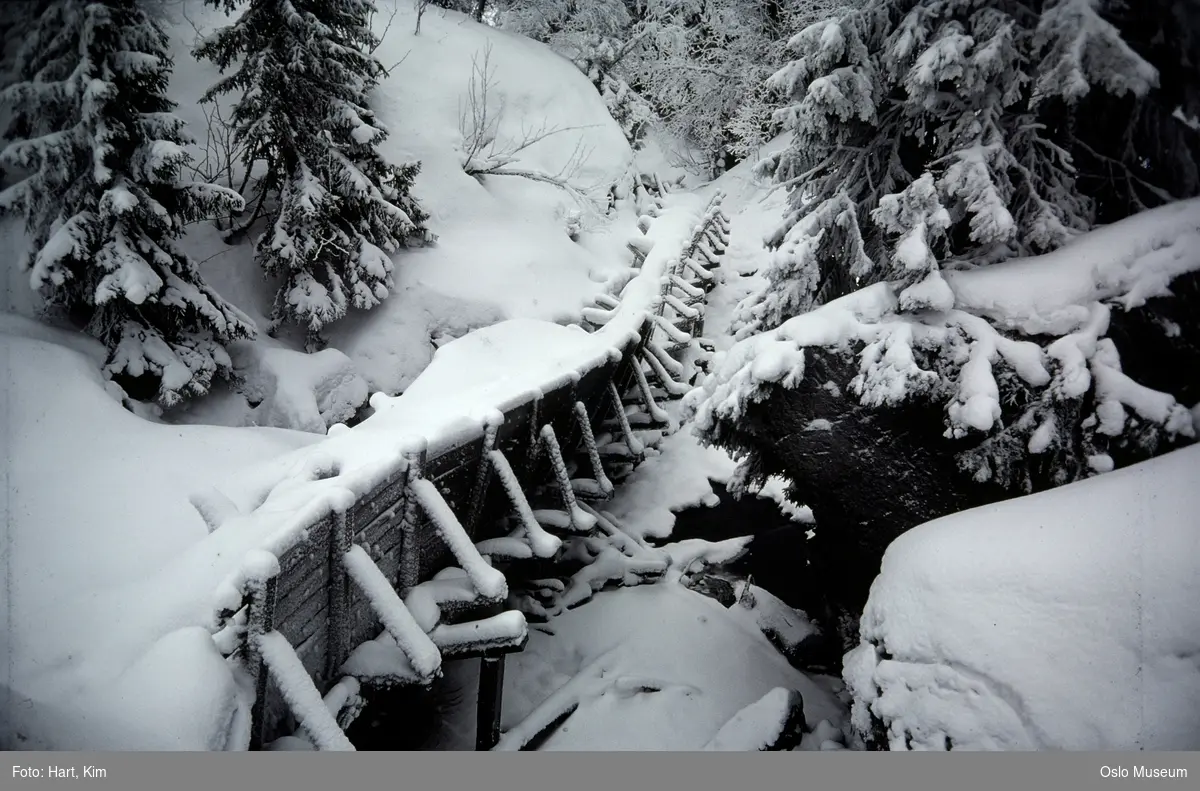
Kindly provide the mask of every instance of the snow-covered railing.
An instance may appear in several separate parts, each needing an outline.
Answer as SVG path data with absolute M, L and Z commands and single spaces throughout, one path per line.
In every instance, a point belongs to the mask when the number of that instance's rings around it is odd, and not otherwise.
M 681 360 L 685 351 L 694 348 L 703 328 L 705 296 L 715 283 L 715 269 L 729 242 L 730 218 L 720 209 L 724 194 L 717 191 L 689 227 L 681 224 L 686 214 L 676 214 L 676 207 L 666 208 L 663 201 L 657 201 L 652 213 L 642 217 L 638 227 L 642 234 L 628 245 L 634 251 L 638 277 L 620 287 L 619 292 L 598 297 L 595 306 L 585 309 L 584 318 L 594 326 L 608 329 L 631 297 L 638 308 L 650 309 L 651 331 L 638 351 L 638 356 L 669 396 L 678 398 L 692 389 L 687 382 L 687 367 Z M 649 392 L 644 373 L 639 365 L 636 369 L 639 389 Z M 656 281 L 658 288 L 654 297 L 642 289 Z M 665 420 L 664 414 L 654 406 L 651 410 L 657 420 Z
M 359 683 L 426 684 L 439 674 L 442 656 L 482 655 L 486 667 L 504 652 L 521 649 L 527 637 L 524 615 L 517 611 L 499 612 L 507 595 L 507 582 L 493 560 L 555 556 L 563 542 L 545 528 L 583 535 L 597 528 L 598 515 L 577 499 L 604 499 L 614 487 L 602 464 L 606 457 L 637 462 L 645 447 L 630 424 L 628 390 L 644 419 L 668 424 L 666 412 L 655 402 L 647 369 L 672 396 L 680 393 L 685 367 L 671 352 L 694 344 L 693 335 L 676 324 L 697 325 L 713 267 L 725 244 L 728 220 L 719 210 L 719 195 L 703 207 L 690 195 L 670 195 L 639 225 L 645 237 L 638 269 L 610 295 L 597 300 L 604 317 L 589 332 L 539 324 L 538 332 L 560 331 L 561 351 L 536 364 L 527 353 L 500 377 L 480 372 L 478 381 L 464 386 L 455 356 L 477 337 L 503 335 L 521 322 L 502 323 L 444 345 L 423 375 L 401 397 L 373 396 L 374 414 L 356 427 L 334 426 L 325 440 L 277 461 L 268 484 L 242 498 L 257 504 L 242 514 L 228 497 L 227 519 L 183 559 L 191 566 L 225 574 L 217 588 L 212 629 L 222 653 L 240 658 L 257 686 L 249 743 L 259 747 L 290 714 L 318 748 L 345 749 L 345 743 L 330 733 L 331 722 L 343 725 L 360 710 Z M 524 492 L 545 472 L 561 500 L 559 508 L 533 507 Z M 518 527 L 512 535 L 478 540 L 478 526 L 506 513 L 515 515 Z M 567 453 L 579 453 L 592 478 L 571 478 Z M 454 386 L 439 385 L 438 358 L 454 371 Z M 644 560 L 646 578 L 661 573 L 661 562 Z M 594 427 L 607 421 L 608 432 L 600 445 Z

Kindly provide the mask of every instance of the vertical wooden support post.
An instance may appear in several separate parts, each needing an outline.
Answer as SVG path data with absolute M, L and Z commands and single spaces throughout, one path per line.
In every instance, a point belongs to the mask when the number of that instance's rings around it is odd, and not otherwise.
M 422 477 L 428 450 L 423 442 L 419 447 L 405 450 L 403 454 L 406 462 L 406 479 L 404 511 L 400 526 L 402 536 L 399 563 L 398 584 L 401 598 L 405 597 L 419 582 L 420 570 L 420 548 L 417 543 L 418 510 L 419 506 L 416 498 L 410 491 L 412 484 Z
M 470 536 L 474 537 L 482 514 L 492 473 L 492 467 L 490 455 L 495 446 L 498 432 L 499 424 L 493 425 L 489 423 L 485 428 L 484 436 L 482 440 L 480 461 L 470 498 L 468 515 L 464 526 Z
M 484 654 L 480 661 L 479 687 L 476 732 L 476 751 L 489 751 L 499 743 L 505 658 L 504 654 L 492 655 Z
M 527 450 L 527 459 L 526 466 L 527 482 L 535 479 L 536 467 L 541 448 L 540 427 L 541 398 L 539 397 L 532 401 L 532 410 L 529 423 L 529 446 Z
M 345 512 L 334 513 L 334 521 L 330 536 L 329 569 L 330 580 L 328 621 L 327 632 L 328 636 L 325 675 L 326 680 L 331 680 L 348 656 L 351 630 L 353 626 L 350 622 L 350 580 L 345 567 L 345 557 L 351 546 L 350 523 Z
M 575 432 L 579 429 L 575 421 L 571 420 L 567 424 L 568 427 L 565 436 L 561 439 L 562 444 L 565 448 L 572 449 L 576 447 Z M 578 383 L 573 381 L 568 388 L 568 410 L 574 411 L 574 405 L 578 400 Z M 580 442 L 584 441 L 581 433 L 579 438 Z
M 255 688 L 255 698 L 251 713 L 251 727 L 249 743 L 249 750 L 260 750 L 264 744 L 265 734 L 265 711 L 269 673 L 258 645 L 259 637 L 274 630 L 274 615 L 277 586 L 277 578 L 273 577 L 265 583 L 262 590 L 253 592 L 249 598 L 248 624 L 245 647 L 246 665 L 254 680 Z

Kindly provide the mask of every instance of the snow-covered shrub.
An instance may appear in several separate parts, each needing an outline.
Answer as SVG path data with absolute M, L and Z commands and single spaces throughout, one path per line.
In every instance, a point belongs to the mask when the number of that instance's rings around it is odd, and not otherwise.
M 632 149 L 636 151 L 643 147 L 649 126 L 653 119 L 653 110 L 647 101 L 632 90 L 624 80 L 605 75 L 602 79 L 600 87 L 601 95 L 610 114 L 620 126 Z
M 1200 273 L 1200 198 L 1159 207 L 1081 237 L 1052 253 L 975 270 L 940 274 L 935 268 L 914 286 L 882 281 L 737 343 L 716 366 L 714 374 L 690 398 L 701 434 L 710 442 L 728 443 L 731 428 L 776 388 L 817 387 L 805 377 L 807 355 L 820 348 L 856 357 L 857 374 L 848 382 L 834 382 L 867 408 L 884 409 L 922 398 L 944 405 L 944 438 L 964 441 L 955 447 L 960 464 L 977 482 L 992 481 L 1019 492 L 1056 485 L 1113 469 L 1115 456 L 1148 457 L 1164 442 L 1186 441 L 1197 435 L 1190 411 L 1172 395 L 1143 386 L 1124 373 L 1116 344 L 1107 336 L 1114 313 L 1142 308 L 1151 298 L 1170 298 L 1172 283 Z M 945 217 L 931 206 L 928 176 L 916 181 L 903 200 L 886 201 L 879 211 L 892 221 L 908 216 L 914 229 L 900 252 L 918 273 L 929 263 L 927 236 L 944 226 Z M 757 448 L 738 448 L 748 453 L 744 478 L 771 473 Z M 1197 376 L 1183 370 L 1177 378 L 1192 390 Z
M 1099 112 L 1125 147 L 1103 154 L 1109 181 L 1137 179 L 1149 188 L 1123 205 L 1109 192 L 1106 219 L 1118 219 L 1141 208 L 1195 193 L 1185 183 L 1173 197 L 1166 182 L 1156 185 L 1136 173 L 1148 156 L 1164 157 L 1133 130 L 1140 117 L 1125 105 L 1155 102 L 1158 68 L 1132 48 L 1106 16 L 1117 4 L 1111 0 L 1040 0 L 1031 4 L 1005 0 L 984 5 L 972 0 L 872 0 L 799 31 L 788 45 L 796 57 L 771 77 L 769 85 L 789 97 L 791 105 L 777 112 L 777 119 L 795 134 L 791 146 L 762 163 L 759 173 L 771 176 L 790 192 L 789 210 L 767 244 L 785 251 L 765 272 L 767 285 L 743 304 L 739 321 L 749 331 L 772 328 L 814 305 L 874 281 L 898 278 L 913 286 L 924 276 L 930 281 L 909 295 L 914 306 L 947 296 L 938 271 L 1051 251 L 1094 224 L 1098 203 L 1080 188 L 1081 132 Z M 1172 161 L 1193 162 L 1186 144 L 1168 150 Z
M 311 354 L 253 344 L 237 344 L 231 348 L 231 355 L 241 380 L 238 389 L 254 407 L 247 421 L 254 424 L 324 434 L 330 426 L 350 421 L 369 397 L 368 383 L 355 369 L 352 361 L 338 349 L 329 348 Z
M 367 0 L 295 0 L 287 5 L 268 0 L 252 0 L 237 21 L 210 36 L 196 51 L 198 57 L 213 60 L 222 71 L 235 68 L 207 92 L 206 99 L 241 91 L 232 115 L 245 169 L 264 168 L 253 212 L 243 225 L 247 229 L 262 215 L 269 223 L 255 244 L 256 258 L 267 273 L 283 277 L 273 311 L 273 322 L 290 321 L 307 328 L 309 350 L 323 346 L 322 327 L 344 316 L 350 306 L 367 310 L 379 304 L 393 287 L 391 252 L 427 241 L 426 216 L 410 192 L 419 164 L 395 165 L 384 160 L 376 147 L 389 135 L 369 108 L 368 93 L 383 76 L 384 68 L 369 52 L 377 40 L 369 28 L 373 4 Z M 235 0 L 208 0 L 211 4 L 231 8 Z
M 3 164 L 21 176 L 0 194 L 0 212 L 22 214 L 31 240 L 27 265 L 31 286 L 108 346 L 105 372 L 137 400 L 154 398 L 164 407 L 207 392 L 214 378 L 232 373 L 226 342 L 255 335 L 254 322 L 216 294 L 202 279 L 196 265 L 175 244 L 188 222 L 241 210 L 242 198 L 226 188 L 185 180 L 181 173 L 190 158 L 183 147 L 190 141 L 165 94 L 172 66 L 167 36 L 136 2 L 129 0 L 87 3 L 76 0 L 53 0 L 30 27 L 15 62 L 16 80 L 0 96 L 13 112 L 6 136 L 11 142 L 0 155 Z

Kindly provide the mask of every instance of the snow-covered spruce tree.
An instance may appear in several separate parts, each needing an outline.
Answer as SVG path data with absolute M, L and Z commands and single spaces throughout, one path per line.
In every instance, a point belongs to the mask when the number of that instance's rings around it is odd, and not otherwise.
M 1105 93 L 1091 92 L 1080 100 L 1076 114 L 1082 119 L 1129 119 L 1126 123 L 1079 123 L 1072 148 L 1080 191 L 1095 198 L 1098 222 L 1107 223 L 1172 197 L 1200 194 L 1200 128 L 1186 120 L 1200 117 L 1200 4 L 1192 0 L 1128 0 L 1106 5 L 1107 16 L 1120 29 L 1126 42 L 1158 69 L 1158 87 L 1147 95 L 1115 100 Z
M 1078 131 L 1085 124 L 1077 111 L 1086 96 L 1090 113 L 1152 95 L 1159 72 L 1123 40 L 1120 31 L 1103 15 L 1116 0 L 995 0 L 869 0 L 862 6 L 802 29 L 789 43 L 797 57 L 771 77 L 771 84 L 793 99 L 777 116 L 796 136 L 791 147 L 763 162 L 760 170 L 790 191 L 789 212 L 767 243 L 777 251 L 765 272 L 767 286 L 743 303 L 737 324 L 743 334 L 773 327 L 792 316 L 873 280 L 892 279 L 917 288 L 907 293 L 911 307 L 934 307 L 947 296 L 937 271 L 943 266 L 972 266 L 1053 249 L 1096 222 L 1096 202 L 1078 188 L 1076 167 Z M 1105 122 L 1119 129 L 1123 116 L 1104 114 Z M 1127 166 L 1140 154 L 1131 148 L 1121 153 Z M 1168 195 L 1155 189 L 1159 202 Z
M 30 242 L 26 263 L 31 283 L 51 306 L 59 307 L 109 348 L 105 373 L 139 401 L 153 396 L 163 406 L 172 406 L 184 397 L 204 394 L 216 376 L 229 376 L 232 367 L 224 343 L 255 334 L 254 323 L 205 284 L 194 263 L 175 245 L 186 224 L 216 213 L 240 209 L 241 198 L 228 189 L 185 181 L 180 173 L 188 161 L 183 125 L 165 94 L 172 65 L 166 35 L 133 0 L 53 0 L 33 25 L 16 60 L 17 80 L 0 95 L 13 114 L 0 162 L 24 176 L 0 193 L 0 212 L 23 214 Z
M 388 253 L 427 241 L 426 216 L 410 192 L 419 164 L 391 165 L 377 149 L 388 133 L 368 107 L 368 93 L 385 73 L 380 63 L 368 53 L 377 44 L 369 24 L 372 3 L 367 0 L 251 0 L 235 23 L 219 30 L 199 47 L 196 55 L 214 61 L 221 70 L 235 69 L 210 89 L 206 98 L 240 91 L 232 116 L 245 167 L 262 170 L 246 230 L 263 215 L 269 223 L 255 243 L 256 259 L 268 274 L 283 278 L 274 306 L 272 330 L 285 320 L 307 328 L 307 348 L 313 352 L 323 346 L 322 328 L 344 316 L 350 306 L 367 310 L 381 303 L 392 287 L 393 264 Z M 236 0 L 207 0 L 232 11 Z
M 0 3 L 0 87 L 5 87 L 13 77 L 14 58 L 21 47 L 21 42 L 33 23 L 44 9 L 45 3 L 34 0 L 14 0 L 10 2 Z

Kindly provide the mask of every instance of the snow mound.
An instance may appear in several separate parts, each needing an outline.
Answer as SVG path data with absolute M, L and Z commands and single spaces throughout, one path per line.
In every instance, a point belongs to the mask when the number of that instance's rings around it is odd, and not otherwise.
M 793 653 L 808 638 L 820 633 L 804 612 L 794 609 L 765 589 L 746 582 L 740 582 L 734 587 L 738 603 L 729 609 L 734 616 L 754 624 L 765 635 L 786 655 Z
M 118 751 L 122 750 L 209 751 L 235 748 L 229 737 L 248 728 L 254 690 L 242 684 L 217 650 L 209 633 L 200 627 L 189 627 L 170 633 L 153 645 L 135 664 L 108 683 L 70 697 L 29 698 L 6 684 L 0 688 L 0 750 L 61 750 Z
M 256 404 L 248 418 L 256 425 L 294 429 L 323 435 L 329 426 L 349 420 L 368 398 L 368 383 L 356 371 L 351 359 L 336 349 L 330 348 L 311 354 L 255 343 L 241 342 L 230 349 L 236 372 L 245 380 L 240 389 L 252 404 Z
M 862 733 L 870 732 L 873 717 L 884 724 L 891 749 L 1062 750 L 1194 750 L 1200 748 L 1200 527 L 1200 493 L 1196 486 L 1200 447 L 1192 446 L 1105 476 L 936 520 L 909 531 L 889 546 L 861 622 L 862 643 L 846 656 L 844 676 L 854 696 L 853 722 Z
M 700 750 L 738 713 L 779 686 L 802 694 L 806 718 L 813 722 L 826 719 L 838 726 L 845 720 L 844 709 L 826 689 L 793 667 L 752 624 L 745 624 L 715 601 L 669 581 L 654 585 L 624 588 L 600 594 L 584 606 L 557 614 L 549 624 L 552 636 L 532 628 L 526 650 L 508 657 L 500 750 L 515 749 L 566 712 L 575 711 L 536 748 L 546 750 Z
M 760 699 L 741 710 L 725 724 L 705 747 L 705 751 L 761 751 L 776 743 L 784 735 L 789 716 L 794 707 L 799 707 L 795 694 L 782 687 L 776 687 Z
M 209 532 L 203 516 L 190 504 L 191 494 L 209 489 L 235 468 L 276 457 L 317 440 L 313 435 L 275 429 L 161 425 L 130 414 L 108 390 L 96 364 L 97 345 L 0 313 L 0 399 L 7 414 L 0 480 L 7 481 L 0 507 L 9 518 L 0 534 L 0 555 L 8 560 L 4 607 L 0 608 L 0 655 L 6 658 L 0 696 L 0 742 L 22 732 L 32 744 L 53 749 L 220 749 L 239 706 L 235 681 L 206 631 L 190 627 L 203 623 L 203 610 L 189 615 L 185 603 L 192 592 L 179 575 L 148 588 L 140 583 Z

